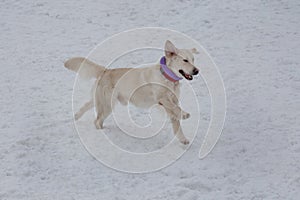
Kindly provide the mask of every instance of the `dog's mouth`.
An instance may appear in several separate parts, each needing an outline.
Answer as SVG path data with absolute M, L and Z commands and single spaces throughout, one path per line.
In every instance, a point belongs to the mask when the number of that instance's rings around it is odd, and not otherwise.
M 179 72 L 182 76 L 188 80 L 193 80 L 193 76 L 184 72 L 181 68 L 179 71 Z

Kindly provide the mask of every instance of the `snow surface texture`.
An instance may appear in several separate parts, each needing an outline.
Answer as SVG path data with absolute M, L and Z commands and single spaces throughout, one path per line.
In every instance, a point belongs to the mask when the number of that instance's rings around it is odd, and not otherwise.
M 300 6 L 298 1 L 198 1 L 153 1 L 146 3 L 139 1 L 96 1 L 92 0 L 78 1 L 28 1 L 10 0 L 0 2 L 1 22 L 1 80 L 1 126 L 0 164 L 1 170 L 0 199 L 112 199 L 116 200 L 131 199 L 181 199 L 185 200 L 210 199 L 299 199 L 300 193 L 300 108 L 299 32 Z M 71 97 L 75 74 L 63 68 L 63 61 L 74 56 L 85 56 L 100 42 L 113 34 L 129 29 L 144 26 L 160 26 L 180 31 L 187 34 L 201 43 L 209 52 L 218 66 L 223 77 L 227 94 L 227 116 L 223 133 L 217 145 L 211 154 L 203 160 L 198 160 L 198 151 L 203 137 L 202 133 L 198 135 L 191 147 L 179 160 L 169 167 L 154 173 L 134 175 L 118 172 L 106 167 L 91 157 L 80 142 L 72 120 Z M 198 93 L 203 95 L 204 112 L 210 106 L 205 87 Z M 202 121 L 208 121 L 209 116 L 202 115 Z

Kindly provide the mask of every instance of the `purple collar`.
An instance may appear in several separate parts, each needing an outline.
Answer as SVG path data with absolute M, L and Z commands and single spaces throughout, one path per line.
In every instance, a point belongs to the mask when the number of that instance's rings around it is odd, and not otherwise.
M 178 82 L 176 81 L 182 80 L 182 78 L 177 76 L 174 72 L 167 67 L 166 62 L 166 58 L 163 56 L 160 61 L 160 70 L 161 72 L 165 77 L 166 78 L 171 81 L 174 82 Z

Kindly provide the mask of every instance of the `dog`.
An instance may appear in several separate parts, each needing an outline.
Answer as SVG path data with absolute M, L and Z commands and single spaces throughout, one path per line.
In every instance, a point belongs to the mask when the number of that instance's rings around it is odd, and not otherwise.
M 128 68 L 108 69 L 85 58 L 81 57 L 71 58 L 64 63 L 65 67 L 73 71 L 78 72 L 80 76 L 90 79 L 96 77 L 96 81 L 92 91 L 94 95 L 90 101 L 83 105 L 75 115 L 75 120 L 77 120 L 87 111 L 95 106 L 97 115 L 94 123 L 97 129 L 102 129 L 104 120 L 110 115 L 116 103 L 119 102 L 124 105 L 130 103 L 138 107 L 147 108 L 157 104 L 163 107 L 167 113 L 171 121 L 173 129 L 175 135 L 182 144 L 189 144 L 189 140 L 184 135 L 180 123 L 181 119 L 188 119 L 191 115 L 180 108 L 178 99 L 180 92 L 180 86 L 179 81 L 184 78 L 188 80 L 193 80 L 193 76 L 199 74 L 199 69 L 194 66 L 194 54 L 198 53 L 197 48 L 187 49 L 178 49 L 170 40 L 165 41 L 164 54 L 159 63 L 150 66 L 138 68 Z

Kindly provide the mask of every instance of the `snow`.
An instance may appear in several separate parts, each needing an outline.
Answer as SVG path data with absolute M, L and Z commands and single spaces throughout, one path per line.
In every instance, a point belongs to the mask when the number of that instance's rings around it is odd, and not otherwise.
M 26 1 L 13 0 L 0 2 L 1 18 L 1 45 L 0 49 L 1 67 L 1 123 L 0 168 L 1 166 L 0 199 L 169 199 L 298 199 L 300 195 L 300 136 L 299 111 L 300 105 L 299 34 L 300 4 L 296 1 L 215 1 L 153 1 L 146 3 L 139 1 L 96 1 L 92 0 L 78 1 Z M 106 167 L 93 158 L 84 148 L 77 134 L 73 123 L 71 99 L 75 74 L 63 68 L 63 61 L 73 56 L 85 56 L 99 43 L 113 34 L 129 29 L 147 26 L 159 26 L 176 30 L 184 33 L 199 41 L 209 52 L 218 66 L 224 81 L 227 97 L 227 114 L 222 136 L 213 151 L 203 160 L 197 159 L 204 132 L 205 122 L 191 147 L 180 159 L 170 166 L 159 171 L 145 174 L 132 174 L 119 172 Z M 210 103 L 207 90 L 199 78 L 199 84 L 194 84 L 203 99 L 199 107 L 203 111 L 202 120 L 208 122 Z M 82 123 L 89 121 L 87 117 L 82 119 Z

